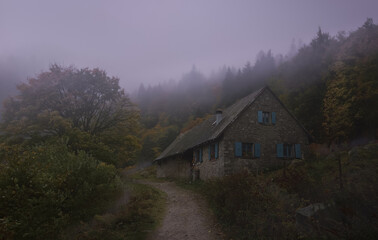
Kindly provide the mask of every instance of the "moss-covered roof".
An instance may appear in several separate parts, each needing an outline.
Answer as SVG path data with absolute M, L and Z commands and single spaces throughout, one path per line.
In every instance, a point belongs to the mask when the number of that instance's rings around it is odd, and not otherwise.
M 215 124 L 215 115 L 206 120 L 188 131 L 179 135 L 155 160 L 159 160 L 182 153 L 195 147 L 210 141 L 214 140 L 220 136 L 223 132 L 240 114 L 248 106 L 255 101 L 255 99 L 268 87 L 264 87 L 256 91 L 241 99 L 223 111 L 222 116 L 222 120 L 217 124 Z

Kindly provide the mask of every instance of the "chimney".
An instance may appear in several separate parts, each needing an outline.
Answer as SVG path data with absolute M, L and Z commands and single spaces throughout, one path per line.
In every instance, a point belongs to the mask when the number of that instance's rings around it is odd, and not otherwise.
M 222 119 L 222 110 L 220 109 L 219 108 L 216 112 L 216 121 L 215 123 L 217 126 Z

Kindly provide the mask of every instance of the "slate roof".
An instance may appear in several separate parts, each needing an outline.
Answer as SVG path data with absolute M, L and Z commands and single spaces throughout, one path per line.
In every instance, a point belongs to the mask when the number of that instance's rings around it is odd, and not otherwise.
M 240 114 L 246 107 L 253 103 L 258 96 L 269 87 L 265 87 L 260 89 L 241 99 L 229 107 L 223 110 L 222 116 L 222 120 L 216 125 L 214 124 L 215 120 L 215 115 L 206 120 L 200 124 L 194 127 L 188 131 L 179 135 L 160 155 L 155 161 L 179 154 L 183 153 L 188 150 L 207 142 L 214 140 L 220 136 L 223 132 Z

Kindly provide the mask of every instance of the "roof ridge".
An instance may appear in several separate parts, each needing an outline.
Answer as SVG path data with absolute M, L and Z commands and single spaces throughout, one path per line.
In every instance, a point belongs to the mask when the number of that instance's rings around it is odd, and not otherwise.
M 207 142 L 211 141 L 219 137 L 229 125 L 233 122 L 239 117 L 241 112 L 254 102 L 257 97 L 266 89 L 269 87 L 265 86 L 257 90 L 238 100 L 232 104 L 223 111 L 224 115 L 221 122 L 214 126 L 212 124 L 211 117 L 187 131 L 182 134 L 178 135 L 174 141 L 158 156 L 155 160 L 163 159 L 164 158 L 182 153 L 190 149 L 203 144 Z M 214 116 L 213 114 L 210 116 Z

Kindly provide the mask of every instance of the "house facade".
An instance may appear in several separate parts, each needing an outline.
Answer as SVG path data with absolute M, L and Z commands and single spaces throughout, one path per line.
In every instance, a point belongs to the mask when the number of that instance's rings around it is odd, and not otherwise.
M 280 168 L 294 159 L 304 159 L 311 136 L 267 86 L 243 98 L 223 111 L 217 111 L 216 115 L 206 120 L 199 125 L 179 136 L 172 143 L 155 161 L 157 165 L 157 177 L 164 177 L 185 178 L 189 179 L 194 177 L 205 180 L 226 175 L 230 175 L 244 170 L 256 173 L 270 169 Z

